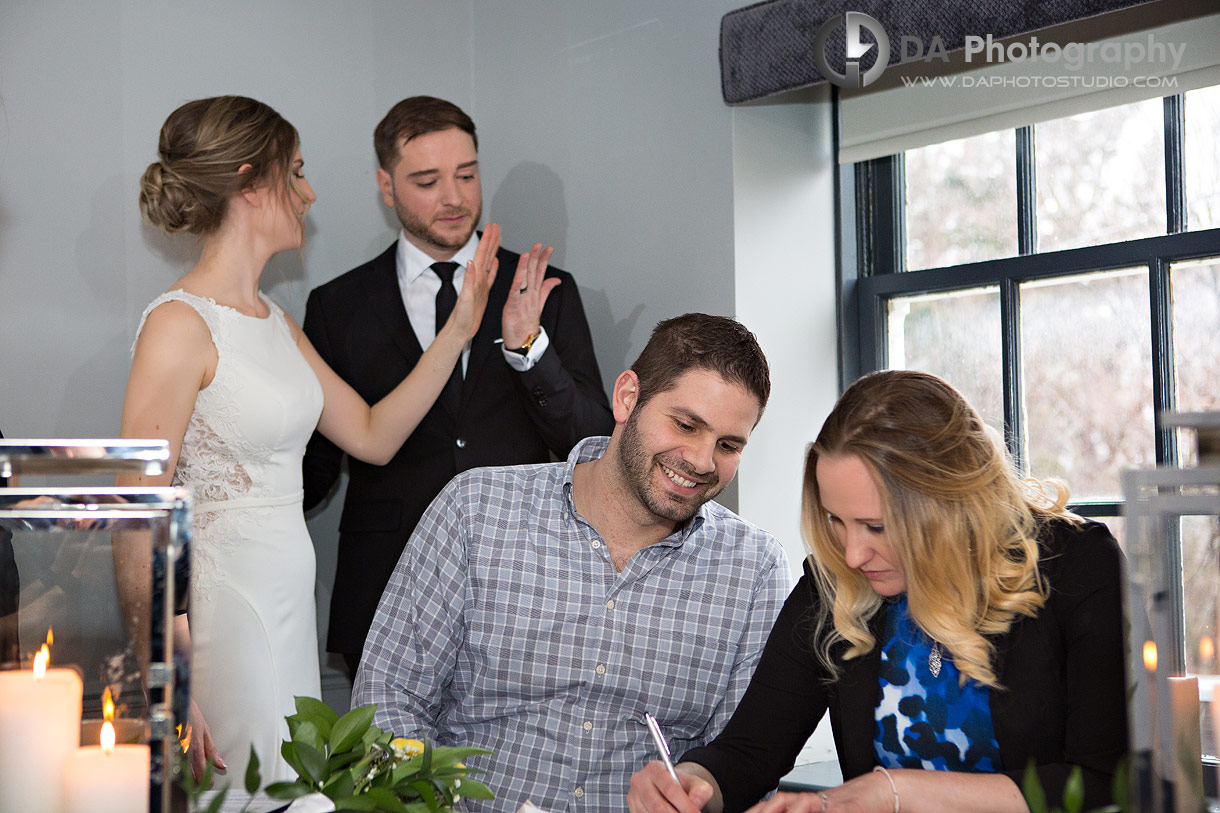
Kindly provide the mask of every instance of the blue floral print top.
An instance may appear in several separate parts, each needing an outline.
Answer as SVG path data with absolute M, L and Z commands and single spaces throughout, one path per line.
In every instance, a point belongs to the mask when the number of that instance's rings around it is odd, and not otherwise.
M 881 697 L 875 713 L 876 727 L 874 743 L 878 764 L 886 767 L 975 772 L 995 772 L 1003 769 L 990 711 L 990 688 L 971 680 L 960 686 L 959 672 L 947 651 L 942 650 L 940 675 L 934 676 L 928 666 L 933 643 L 910 619 L 907 597 L 903 596 L 888 607 L 880 671 Z

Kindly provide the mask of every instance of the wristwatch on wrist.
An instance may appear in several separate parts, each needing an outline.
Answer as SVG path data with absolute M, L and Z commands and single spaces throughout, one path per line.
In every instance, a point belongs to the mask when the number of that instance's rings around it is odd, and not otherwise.
M 523 345 L 518 348 L 505 348 L 510 352 L 516 353 L 523 356 L 527 356 L 533 344 L 541 334 L 541 330 L 539 329 L 531 333 L 526 339 Z

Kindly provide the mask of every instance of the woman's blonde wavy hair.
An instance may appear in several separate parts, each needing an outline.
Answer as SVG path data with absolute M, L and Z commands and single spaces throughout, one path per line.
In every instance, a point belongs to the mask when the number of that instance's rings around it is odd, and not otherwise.
M 1000 688 L 993 666 L 994 647 L 984 636 L 1005 633 L 1017 616 L 1034 616 L 1046 602 L 1046 588 L 1038 575 L 1038 526 L 1051 516 L 1080 521 L 1065 508 L 1069 492 L 1062 482 L 1023 480 L 1017 474 L 1000 438 L 954 388 L 934 375 L 909 371 L 880 371 L 861 377 L 842 395 L 807 454 L 804 482 L 802 524 L 817 584 L 830 613 L 816 620 L 816 652 L 832 677 L 839 673 L 830 653 L 846 644 L 845 659 L 864 655 L 877 644 L 867 625 L 884 602 L 861 572 L 848 566 L 820 498 L 815 469 L 820 457 L 856 456 L 864 463 L 880 491 L 886 535 L 904 569 L 910 615 L 916 624 L 950 653 L 964 679 Z

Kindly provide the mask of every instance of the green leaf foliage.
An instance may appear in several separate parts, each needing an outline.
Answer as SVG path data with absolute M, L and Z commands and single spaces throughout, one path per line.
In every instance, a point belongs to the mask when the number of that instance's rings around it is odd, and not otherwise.
M 424 737 L 424 749 L 421 758 L 421 762 L 420 769 L 421 773 L 426 775 L 430 773 L 432 769 L 432 763 L 433 751 L 430 740 Z
M 334 773 L 340 769 L 349 765 L 358 760 L 364 755 L 363 751 L 358 750 L 354 750 L 346 753 L 331 754 L 327 760 L 326 769 L 327 773 Z
M 1080 813 L 1083 807 L 1084 797 L 1084 785 L 1082 771 L 1080 766 L 1074 766 L 1065 785 L 1063 802 L 1066 813 Z
M 1023 795 L 1031 813 L 1049 813 L 1045 795 L 1040 779 L 1037 774 L 1034 760 L 1031 758 L 1028 763 L 1024 774 L 1022 788 Z
M 310 746 L 314 750 L 320 753 L 324 753 L 327 745 L 326 740 L 313 721 L 306 720 L 301 722 L 293 739 L 296 743 L 304 743 Z
M 484 784 L 478 780 L 467 778 L 463 778 L 460 785 L 457 789 L 457 793 L 466 798 L 481 800 L 490 800 L 494 799 L 494 795 L 490 789 Z
M 262 783 L 259 768 L 259 760 L 255 750 L 252 745 L 250 748 L 249 758 L 244 780 L 244 785 L 248 794 L 254 795 Z
M 1112 787 L 1112 794 L 1117 804 L 1110 808 L 1114 812 L 1133 809 L 1130 804 L 1129 768 L 1130 763 L 1128 758 L 1124 758 L 1119 764 L 1116 770 Z
M 314 698 L 298 696 L 294 698 L 296 711 L 302 718 L 314 722 L 320 730 L 325 732 L 325 736 L 329 737 L 330 730 L 340 717 L 325 703 Z
M 334 775 L 323 784 L 322 791 L 329 799 L 336 800 L 349 797 L 355 795 L 355 782 L 350 772 L 345 771 L 333 774 Z
M 305 771 L 297 756 L 295 742 L 291 741 L 286 741 L 281 744 L 281 754 L 290 767 L 300 776 L 304 775 Z
M 217 793 L 213 798 L 207 809 L 207 813 L 219 813 L 224 804 L 228 791 L 227 787 Z
M 1062 807 L 1048 808 L 1044 789 L 1036 771 L 1034 762 L 1031 758 L 1023 777 L 1022 792 L 1030 813 L 1082 813 L 1084 806 L 1084 788 L 1083 773 L 1080 766 L 1073 767 L 1065 783 L 1062 803 Z M 1128 773 L 1129 769 L 1129 759 L 1125 758 L 1117 764 L 1112 788 L 1115 804 L 1093 809 L 1088 813 L 1121 813 L 1132 810 L 1128 803 L 1129 799 Z
M 298 740 L 294 742 L 296 754 L 303 770 L 301 777 L 315 786 L 320 785 L 325 777 L 325 770 L 326 758 L 322 751 L 316 749 L 305 741 Z
M 489 754 L 494 753 L 486 749 L 471 747 L 445 747 L 432 749 L 433 770 L 452 767 L 459 762 L 463 762 L 471 756 Z
M 482 748 L 433 746 L 425 737 L 421 753 L 409 758 L 390 744 L 395 735 L 372 725 L 376 706 L 356 708 L 341 717 L 320 701 L 306 697 L 296 697 L 296 713 L 286 717 L 291 738 L 281 744 L 280 754 L 297 775 L 297 781 L 272 783 L 265 790 L 267 797 L 290 800 L 319 790 L 334 802 L 336 810 L 385 811 L 389 813 L 434 813 L 451 810 L 457 797 L 490 800 L 493 795 L 486 785 L 469 776 L 480 771 L 460 764 L 467 758 L 492 753 Z M 179 755 L 181 781 L 194 813 L 218 813 L 224 801 L 223 790 L 205 812 L 196 806 L 202 789 L 210 785 L 212 772 L 210 764 L 200 782 L 193 781 L 185 755 Z M 262 782 L 259 760 L 252 748 L 244 782 L 246 791 L 253 796 Z
M 294 799 L 306 795 L 313 792 L 309 785 L 299 780 L 291 782 L 277 782 L 270 785 L 265 789 L 265 793 L 272 798 L 279 799 Z
M 376 810 L 392 811 L 392 813 L 408 813 L 406 805 L 400 799 L 397 794 L 385 788 L 373 788 L 368 791 L 367 797 L 373 800 L 377 805 Z
M 435 796 L 432 786 L 428 781 L 422 779 L 418 779 L 409 783 L 409 787 L 417 792 L 419 796 L 428 806 L 430 810 L 434 811 L 439 809 L 439 804 Z
M 370 726 L 376 709 L 376 705 L 367 705 L 350 711 L 337 720 L 331 731 L 329 738 L 331 753 L 347 751 L 359 742 Z

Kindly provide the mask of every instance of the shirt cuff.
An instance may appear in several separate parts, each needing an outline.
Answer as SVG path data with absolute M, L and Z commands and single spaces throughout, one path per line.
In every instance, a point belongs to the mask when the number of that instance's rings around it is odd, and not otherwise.
M 513 351 L 502 345 L 502 353 L 507 363 L 516 371 L 523 372 L 530 370 L 538 361 L 549 346 L 549 339 L 544 327 L 539 326 L 539 336 L 535 339 L 526 355 L 522 355 Z

